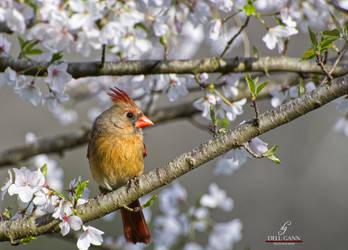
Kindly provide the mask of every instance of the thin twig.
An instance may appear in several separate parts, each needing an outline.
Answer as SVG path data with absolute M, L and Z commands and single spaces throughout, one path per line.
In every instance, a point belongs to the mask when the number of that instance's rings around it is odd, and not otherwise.
M 250 16 L 248 16 L 245 21 L 243 25 L 242 25 L 238 31 L 228 42 L 225 48 L 219 57 L 219 58 L 223 58 L 223 57 L 227 52 L 230 48 L 230 47 L 234 41 L 241 33 L 246 27 L 247 26 L 250 19 Z
M 332 74 L 336 68 L 338 64 L 341 60 L 345 54 L 348 48 L 348 43 L 346 42 L 343 47 L 341 51 L 339 53 L 331 69 L 330 70 L 321 82 L 320 85 L 324 84 L 327 80 L 327 75 L 332 76 Z
M 99 67 L 103 68 L 105 63 L 105 54 L 106 46 L 104 43 L 102 46 L 101 62 L 101 66 Z
M 329 72 L 327 70 L 323 62 L 321 55 L 316 54 L 318 55 L 316 55 L 316 60 L 317 64 L 321 67 L 322 71 L 325 73 L 326 77 L 325 76 L 326 80 L 328 78 L 330 82 L 333 78 Z
M 258 128 L 259 124 L 259 113 L 258 106 L 256 102 L 256 99 L 253 99 L 252 102 L 252 106 L 254 107 L 255 115 L 255 124 Z

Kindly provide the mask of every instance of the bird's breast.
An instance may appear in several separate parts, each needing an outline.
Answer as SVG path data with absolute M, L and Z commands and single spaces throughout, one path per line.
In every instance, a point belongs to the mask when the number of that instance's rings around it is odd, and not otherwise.
M 92 138 L 89 145 L 89 158 L 90 166 L 93 177 L 98 184 L 109 190 L 117 188 L 127 182 L 131 178 L 135 176 L 140 176 L 143 172 L 143 146 L 142 137 L 139 135 L 132 135 L 124 137 L 116 136 L 101 136 L 96 138 Z

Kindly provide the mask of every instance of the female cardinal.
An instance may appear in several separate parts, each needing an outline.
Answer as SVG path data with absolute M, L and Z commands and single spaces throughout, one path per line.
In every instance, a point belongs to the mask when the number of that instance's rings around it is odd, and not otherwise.
M 94 179 L 102 189 L 111 191 L 123 185 L 133 178 L 142 175 L 144 166 L 143 159 L 146 155 L 146 149 L 143 142 L 142 127 L 153 125 L 153 122 L 143 114 L 130 97 L 123 91 L 116 87 L 114 89 L 110 88 L 112 92 L 108 93 L 114 104 L 113 106 L 98 116 L 94 122 L 91 133 L 91 138 L 88 147 L 87 156 L 89 160 L 91 172 Z M 121 208 L 122 217 L 126 241 L 135 243 L 140 242 L 147 243 L 151 243 L 151 235 L 142 212 L 139 200 L 137 200 L 127 206 L 137 209 L 137 212 L 128 210 Z

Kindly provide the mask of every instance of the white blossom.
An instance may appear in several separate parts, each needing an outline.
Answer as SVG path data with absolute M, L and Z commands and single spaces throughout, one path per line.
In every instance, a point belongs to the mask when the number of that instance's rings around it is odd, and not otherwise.
M 38 86 L 33 82 L 29 82 L 25 83 L 20 87 L 14 89 L 15 93 L 17 93 L 20 97 L 21 99 L 26 100 L 33 104 L 35 106 L 36 106 L 41 103 L 41 92 Z
M 234 244 L 239 241 L 241 240 L 241 233 L 242 225 L 239 219 L 235 219 L 231 221 L 226 223 L 219 223 L 215 224 L 209 237 L 207 250 L 227 250 L 232 249 Z
M 348 97 L 347 95 L 343 95 L 345 96 L 342 96 L 334 100 L 335 103 L 337 103 L 336 110 L 340 111 L 338 112 L 347 113 L 348 111 Z
M 170 101 L 174 101 L 178 99 L 180 95 L 181 96 L 184 96 L 188 94 L 188 91 L 186 87 L 186 81 L 184 77 L 178 77 L 174 74 L 170 74 L 169 77 L 169 82 L 167 86 L 163 89 L 163 92 L 167 92 L 168 97 Z
M 47 70 L 48 74 L 49 75 L 45 78 L 45 82 L 49 83 L 52 89 L 55 91 L 60 93 L 64 91 L 64 88 L 67 83 L 72 79 L 72 76 L 67 72 L 68 64 L 64 63 L 63 63 L 56 65 L 57 64 L 50 65 Z
M 233 201 L 231 198 L 227 197 L 226 192 L 218 187 L 215 183 L 211 183 L 209 187 L 209 194 L 205 194 L 201 197 L 200 202 L 201 205 L 210 208 L 214 209 L 215 208 L 220 208 L 224 210 L 225 211 L 231 211 L 233 207 Z
M 346 137 L 348 137 L 348 119 L 344 118 L 339 118 L 336 122 L 333 127 L 333 130 L 336 132 L 343 132 Z
M 72 215 L 73 211 L 73 205 L 70 201 L 63 199 L 62 198 L 59 202 L 59 205 L 54 209 L 54 213 L 52 215 L 54 218 L 63 220 L 64 217 Z
M 207 230 L 209 221 L 209 210 L 205 207 L 197 207 L 199 208 L 194 207 L 190 207 L 189 212 L 190 217 L 192 217 L 192 221 L 194 229 L 198 231 L 203 232 Z
M 100 245 L 103 243 L 103 239 L 102 236 L 104 233 L 104 232 L 98 229 L 91 226 L 85 226 L 83 225 L 82 227 L 84 232 L 80 235 L 78 239 L 77 244 L 78 249 L 83 250 L 87 250 L 90 246 L 91 244 L 99 246 Z
M 174 243 L 179 235 L 186 235 L 188 231 L 188 227 L 189 225 L 187 216 L 183 214 L 179 215 L 170 215 L 168 214 L 163 216 L 161 215 L 156 216 L 154 223 L 155 227 L 154 232 L 154 239 L 155 249 L 169 249 Z
M 193 106 L 197 109 L 202 111 L 202 117 L 203 117 L 209 120 L 211 119 L 210 116 L 210 107 L 211 105 L 214 106 L 216 105 L 216 96 L 210 93 L 207 93 L 204 98 L 201 98 L 197 100 L 193 103 Z
M 4 200 L 4 197 L 6 193 L 7 192 L 9 187 L 13 184 L 13 180 L 12 173 L 10 169 L 8 169 L 8 171 L 9 177 L 7 181 L 1 188 L 2 196 L 1 195 L 1 200 Z
M 0 34 L 0 56 L 4 55 L 2 54 L 9 55 L 10 50 L 11 48 L 11 44 L 6 38 L 4 35 Z
M 211 40 L 215 41 L 219 38 L 222 26 L 222 22 L 221 19 L 215 19 L 210 22 L 210 27 L 208 37 Z
M 246 102 L 247 102 L 246 98 L 244 98 L 238 101 L 233 102 L 232 105 L 229 105 L 224 102 L 221 103 L 221 107 L 226 111 L 226 116 L 230 121 L 234 121 L 239 114 L 240 116 L 243 112 L 243 107 Z
M 17 194 L 19 198 L 22 202 L 28 202 L 32 199 L 34 194 L 41 189 L 45 181 L 45 180 L 44 176 L 40 170 L 33 171 L 25 167 L 23 167 L 19 169 L 15 168 L 13 170 L 15 174 L 15 181 L 9 186 L 8 191 L 9 195 L 13 196 L 11 195 Z
M 15 32 L 22 34 L 25 32 L 26 28 L 25 20 L 23 16 L 17 9 L 13 8 L 9 8 L 6 12 L 6 22 L 9 29 Z
M 191 242 L 187 243 L 184 247 L 183 250 L 203 250 L 204 248 L 197 243 L 193 242 Z
M 61 233 L 63 237 L 64 236 L 68 234 L 70 230 L 70 228 L 76 231 L 80 230 L 83 223 L 81 218 L 78 216 L 75 215 L 71 216 L 64 216 L 62 220 L 59 225 L 61 229 Z
M 282 89 L 283 88 L 279 85 L 277 85 L 277 86 L 270 90 L 269 92 L 272 97 L 271 99 L 271 103 L 272 107 L 276 107 L 280 105 L 284 102 L 287 97 L 287 96 Z
M 218 175 L 222 174 L 223 175 L 230 175 L 242 165 L 246 162 L 247 159 L 249 154 L 246 152 L 244 148 L 235 148 L 237 149 L 233 149 L 228 152 L 223 156 L 219 158 L 215 169 L 214 170 L 214 174 Z
M 249 143 L 250 149 L 256 154 L 261 155 L 266 152 L 268 151 L 268 144 L 264 142 L 260 139 L 257 137 L 256 137 L 252 139 L 251 140 Z
M 233 1 L 231 0 L 208 0 L 221 10 L 225 12 L 226 12 L 226 13 L 231 11 L 233 6 Z
M 160 193 L 159 198 L 159 207 L 162 212 L 166 214 L 175 215 L 179 213 L 178 205 L 186 200 L 187 196 L 187 194 L 186 189 L 182 186 L 181 186 L 179 182 L 175 181 L 169 188 L 167 188 Z
M 10 86 L 15 88 L 19 86 L 18 85 L 19 82 L 24 80 L 25 78 L 26 77 L 22 75 L 18 76 L 17 75 L 16 71 L 13 70 L 9 67 L 7 67 L 4 73 L 0 73 L 0 87 L 4 85 L 4 83 L 6 83 Z

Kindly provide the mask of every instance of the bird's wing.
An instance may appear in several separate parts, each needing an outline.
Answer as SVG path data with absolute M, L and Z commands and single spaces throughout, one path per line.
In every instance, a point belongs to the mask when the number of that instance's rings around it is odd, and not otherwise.
M 143 144 L 143 157 L 145 158 L 147 155 L 146 147 L 144 143 Z

